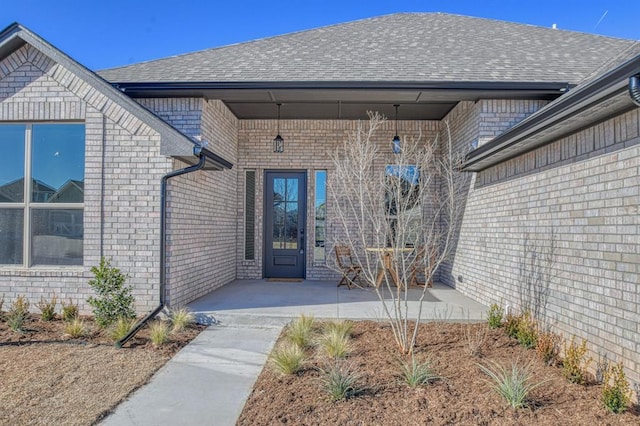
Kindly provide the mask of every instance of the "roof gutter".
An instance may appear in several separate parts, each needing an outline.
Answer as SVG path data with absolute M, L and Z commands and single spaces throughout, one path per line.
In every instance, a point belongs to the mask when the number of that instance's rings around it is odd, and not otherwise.
M 557 125 L 569 117 L 594 106 L 624 92 L 629 84 L 629 92 L 633 83 L 627 81 L 629 76 L 638 72 L 640 68 L 640 55 L 598 78 L 557 99 L 536 113 L 530 116 L 495 138 L 490 142 L 476 149 L 467 155 L 466 161 L 463 167 L 463 171 L 480 171 L 509 158 L 501 158 L 478 167 L 472 167 L 476 164 L 550 127 Z M 522 153 L 517 153 L 510 157 L 523 154 Z M 636 81 L 634 88 L 638 91 Z
M 309 89 L 332 90 L 437 90 L 495 90 L 534 91 L 547 91 L 557 94 L 565 92 L 573 86 L 565 82 L 508 82 L 486 81 L 461 81 L 457 82 L 445 81 L 347 81 L 251 81 L 247 82 L 113 82 L 113 86 L 124 92 L 191 90 L 290 90 Z
M 167 173 L 161 179 L 160 196 L 160 274 L 159 297 L 159 305 L 132 328 L 128 334 L 116 342 L 116 347 L 120 348 L 138 332 L 146 323 L 152 319 L 164 309 L 166 305 L 166 213 L 167 184 L 169 179 L 197 171 L 204 168 L 208 158 L 214 154 L 200 146 L 194 147 L 194 153 L 199 159 L 198 163 L 194 165 Z

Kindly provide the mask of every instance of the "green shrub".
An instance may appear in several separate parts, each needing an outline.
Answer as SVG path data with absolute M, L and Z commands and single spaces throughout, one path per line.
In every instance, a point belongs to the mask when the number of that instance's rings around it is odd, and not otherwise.
M 186 307 L 182 307 L 177 309 L 170 311 L 170 319 L 172 324 L 172 328 L 171 332 L 176 333 L 182 332 L 184 330 L 190 325 L 195 322 L 195 317 L 193 313 L 189 311 Z
M 90 280 L 89 284 L 97 294 L 97 297 L 89 297 L 88 302 L 92 307 L 96 323 L 101 327 L 105 328 L 121 318 L 130 319 L 135 318 L 134 299 L 131 286 L 125 286 L 126 276 L 118 269 L 111 266 L 110 261 L 103 257 L 98 267 L 92 267 L 91 271 L 94 275 L 94 279 Z
M 621 413 L 625 411 L 631 399 L 631 390 L 628 382 L 627 382 L 622 363 L 610 366 L 605 373 L 602 391 L 602 399 L 605 406 L 608 410 L 614 413 Z
M 539 358 L 548 365 L 555 365 L 559 357 L 561 337 L 557 334 L 548 330 L 546 331 L 542 331 L 538 333 L 536 344 L 536 352 Z
M 344 358 L 348 356 L 352 349 L 349 336 L 343 333 L 343 330 L 333 328 L 323 332 L 323 333 L 318 340 L 319 347 L 328 357 L 335 358 Z
M 489 307 L 488 313 L 488 324 L 491 329 L 502 327 L 502 323 L 504 315 L 504 310 L 499 304 L 495 303 Z
M 510 313 L 508 313 L 505 318 L 504 324 L 505 332 L 510 338 L 515 338 L 517 337 L 521 316 Z
M 586 371 L 591 359 L 587 359 L 585 355 L 587 351 L 586 346 L 586 340 L 582 340 L 582 344 L 578 345 L 575 341 L 575 336 L 572 336 L 568 347 L 565 347 L 565 356 L 562 363 L 563 374 L 570 382 L 578 384 L 584 384 L 586 381 Z
M 57 303 L 57 299 L 54 295 L 50 301 L 46 301 L 42 296 L 40 301 L 36 306 L 41 312 L 41 320 L 46 322 L 47 321 L 52 321 L 55 317 L 55 311 Z
M 305 354 L 302 348 L 295 344 L 290 342 L 285 342 L 274 349 L 269 358 L 270 364 L 274 370 L 282 374 L 287 375 L 293 374 L 301 370 L 304 365 L 305 359 Z
M 302 349 L 310 347 L 313 341 L 314 327 L 315 325 L 313 316 L 306 316 L 303 314 L 290 323 L 286 331 L 286 338 L 291 342 L 297 345 Z
M 136 324 L 136 320 L 131 318 L 121 317 L 111 324 L 109 331 L 109 335 L 111 339 L 117 342 L 126 336 Z
M 82 319 L 77 317 L 65 323 L 65 334 L 73 338 L 78 338 L 83 337 L 86 333 L 86 327 Z
M 79 310 L 78 305 L 73 303 L 73 302 L 70 298 L 68 305 L 61 301 L 62 311 L 62 316 L 63 320 L 69 322 L 73 321 L 78 318 Z
M 527 399 L 530 392 L 544 383 L 546 381 L 536 382 L 532 382 L 533 374 L 531 364 L 521 366 L 516 362 L 511 364 L 511 368 L 506 368 L 496 362 L 491 362 L 491 368 L 480 364 L 479 367 L 490 379 L 489 383 L 494 390 L 505 399 L 510 406 L 515 409 L 527 406 Z
M 419 363 L 412 354 L 410 361 L 401 361 L 400 368 L 400 376 L 401 380 L 411 387 L 426 385 L 440 378 L 438 375 L 436 375 L 432 366 L 432 363 L 428 358 L 425 362 Z
M 150 338 L 154 346 L 160 346 L 168 341 L 170 331 L 168 326 L 166 322 L 161 320 L 157 320 L 150 323 L 149 327 L 150 331 Z
M 349 365 L 339 361 L 332 363 L 327 367 L 321 371 L 320 383 L 321 387 L 328 396 L 331 401 L 337 401 L 351 398 L 361 393 L 363 389 L 357 384 L 361 380 L 361 376 L 353 371 Z
M 538 332 L 536 320 L 532 318 L 530 311 L 525 311 L 520 317 L 518 324 L 516 335 L 516 338 L 521 345 L 528 349 L 531 349 L 536 347 L 537 338 Z
M 28 320 L 29 316 L 29 308 L 30 304 L 23 296 L 19 295 L 16 299 L 11 305 L 9 310 L 7 314 L 7 322 L 11 330 L 15 332 L 20 332 L 24 331 L 24 323 Z

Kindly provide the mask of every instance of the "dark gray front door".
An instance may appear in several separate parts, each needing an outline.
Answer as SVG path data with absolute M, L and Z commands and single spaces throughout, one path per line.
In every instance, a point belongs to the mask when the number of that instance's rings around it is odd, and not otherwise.
M 265 256 L 264 261 L 266 278 L 305 278 L 305 244 L 306 192 L 306 172 L 265 171 L 265 224 L 264 228 L 265 236 Z

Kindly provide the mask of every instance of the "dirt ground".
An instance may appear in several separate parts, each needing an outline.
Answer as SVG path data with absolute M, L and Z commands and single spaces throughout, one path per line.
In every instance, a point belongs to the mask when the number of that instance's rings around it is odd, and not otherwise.
M 28 322 L 24 333 L 16 333 L 10 330 L 5 322 L 0 321 L 0 424 L 5 425 L 89 425 L 97 422 L 132 392 L 147 382 L 156 371 L 184 346 L 199 334 L 204 326 L 191 326 L 185 332 L 172 336 L 170 342 L 155 349 L 148 338 L 148 329 L 144 328 L 122 349 L 116 349 L 112 340 L 86 317 L 85 322 L 91 331 L 89 335 L 81 340 L 75 340 L 64 337 L 64 321 L 41 322 L 35 314 Z
M 291 376 L 281 376 L 266 367 L 260 375 L 238 421 L 238 425 L 432 425 L 640 425 L 640 407 L 634 406 L 624 414 L 612 414 L 606 411 L 600 400 L 601 386 L 593 384 L 587 386 L 572 384 L 565 380 L 559 366 L 547 366 L 536 358 L 535 351 L 522 348 L 516 341 L 508 338 L 502 330 L 489 330 L 485 324 L 453 324 L 437 323 L 421 324 L 416 355 L 421 360 L 430 357 L 441 379 L 423 387 L 411 388 L 398 380 L 399 360 L 388 324 L 372 322 L 358 322 L 354 329 L 353 343 L 355 348 L 347 361 L 362 377 L 359 384 L 365 388 L 361 394 L 345 401 L 330 402 L 322 392 L 318 382 L 320 368 L 324 361 L 315 357 L 301 373 Z M 507 365 L 516 360 L 522 363 L 533 362 L 535 381 L 549 380 L 533 391 L 527 408 L 515 410 L 511 408 L 492 390 L 477 365 L 489 360 L 496 361 Z M 466 335 L 475 335 L 481 326 L 487 328 L 487 338 L 481 349 L 481 356 L 469 356 Z M 465 327 L 472 327 L 472 333 L 465 332 Z

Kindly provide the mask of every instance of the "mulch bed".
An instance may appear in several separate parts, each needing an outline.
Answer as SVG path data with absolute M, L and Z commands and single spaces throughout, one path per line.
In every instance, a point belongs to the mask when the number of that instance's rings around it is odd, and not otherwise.
M 148 328 L 144 328 L 121 349 L 115 348 L 113 340 L 88 317 L 83 318 L 90 332 L 83 339 L 72 339 L 64 335 L 64 322 L 58 319 L 50 322 L 40 321 L 38 315 L 32 315 L 25 325 L 25 331 L 21 333 L 11 331 L 5 321 L 0 322 L 0 424 L 15 425 L 19 424 L 40 425 L 62 424 L 69 425 L 84 425 L 93 424 L 106 415 L 132 392 L 149 381 L 152 375 L 174 355 L 201 332 L 205 326 L 193 325 L 180 334 L 172 335 L 169 342 L 159 347 L 154 347 L 148 337 Z
M 360 384 L 365 388 L 364 392 L 350 399 L 336 402 L 329 401 L 319 385 L 320 370 L 327 363 L 315 355 L 304 371 L 292 376 L 283 376 L 266 367 L 260 375 L 238 421 L 238 425 L 272 425 L 279 424 L 302 425 L 500 425 L 640 425 L 640 408 L 634 405 L 624 414 L 610 414 L 601 403 L 601 385 L 578 385 L 570 383 L 563 377 L 561 367 L 546 365 L 536 357 L 535 351 L 525 349 L 506 336 L 503 330 L 488 330 L 486 324 L 427 323 L 420 326 L 416 357 L 423 360 L 428 356 L 433 362 L 440 379 L 427 386 L 411 388 L 398 379 L 399 359 L 389 326 L 379 322 L 359 322 L 355 324 L 353 337 L 354 349 L 347 361 L 362 377 Z M 531 393 L 528 408 L 513 410 L 492 389 L 477 364 L 486 364 L 490 360 L 507 365 L 516 360 L 522 364 L 532 363 L 535 381 L 549 380 Z M 479 356 L 468 355 L 467 326 L 473 336 L 484 326 L 487 330 L 487 337 Z

